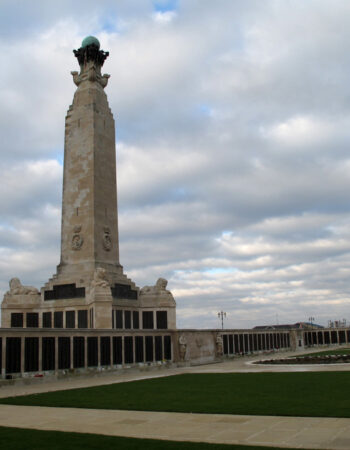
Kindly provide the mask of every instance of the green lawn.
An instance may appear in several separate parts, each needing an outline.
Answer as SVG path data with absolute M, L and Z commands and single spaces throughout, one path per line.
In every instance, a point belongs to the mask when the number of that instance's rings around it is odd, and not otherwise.
M 27 429 L 0 427 L 0 447 L 9 450 L 95 450 L 155 450 L 254 450 L 266 450 L 270 447 L 264 447 L 233 445 L 215 444 L 180 442 L 143 439 L 116 437 L 99 435 L 67 432 L 31 430 Z M 273 450 L 279 450 L 275 446 Z
M 350 417 L 349 397 L 350 393 L 350 372 L 303 372 L 301 373 L 251 373 L 211 374 L 188 374 L 87 388 L 69 390 L 1 399 L 0 403 L 30 405 L 105 409 L 139 410 L 208 413 L 296 416 L 332 417 Z
M 301 357 L 308 356 L 317 356 L 336 355 L 346 355 L 350 354 L 350 348 L 340 348 L 342 349 L 336 348 L 338 349 L 332 349 L 330 350 L 313 353 L 311 353 L 296 355 Z

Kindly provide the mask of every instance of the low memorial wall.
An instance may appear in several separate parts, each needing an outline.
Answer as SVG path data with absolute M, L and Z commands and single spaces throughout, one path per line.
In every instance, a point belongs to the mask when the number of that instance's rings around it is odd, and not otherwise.
M 152 365 L 165 365 L 171 363 L 181 365 L 202 364 L 221 361 L 222 358 L 255 353 L 283 350 L 302 351 L 306 347 L 345 344 L 350 343 L 350 329 L 303 330 L 299 329 L 285 330 L 185 330 L 107 330 L 87 329 L 81 330 L 25 328 L 2 329 L 0 331 L 0 366 L 2 378 L 30 377 L 72 371 L 80 372 Z

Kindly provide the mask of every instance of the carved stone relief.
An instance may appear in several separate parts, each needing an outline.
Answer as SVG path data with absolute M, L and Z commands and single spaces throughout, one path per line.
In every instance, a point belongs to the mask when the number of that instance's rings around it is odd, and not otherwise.
M 222 356 L 223 354 L 223 339 L 221 335 L 217 335 L 216 342 L 216 352 L 218 356 Z
M 179 356 L 181 361 L 184 361 L 185 359 L 186 352 L 187 348 L 187 340 L 185 336 L 184 335 L 180 335 L 178 342 L 179 342 Z
M 83 236 L 80 234 L 81 230 L 81 226 L 75 226 L 73 232 L 72 242 L 71 245 L 73 250 L 80 250 L 82 247 L 84 240 Z
M 104 250 L 109 251 L 111 250 L 112 246 L 112 240 L 110 235 L 110 231 L 109 227 L 104 227 L 104 232 L 103 236 L 102 243 Z
M 110 286 L 106 276 L 106 270 L 103 268 L 100 267 L 95 269 L 93 280 L 91 282 L 91 287 L 100 287 L 107 288 Z

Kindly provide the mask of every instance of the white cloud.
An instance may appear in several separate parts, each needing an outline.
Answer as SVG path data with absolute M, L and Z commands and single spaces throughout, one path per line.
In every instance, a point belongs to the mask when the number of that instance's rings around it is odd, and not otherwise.
M 177 14 L 175 11 L 169 11 L 161 12 L 163 11 L 158 11 L 154 13 L 153 12 L 152 18 L 153 16 L 153 20 L 161 25 L 166 25 L 173 21 L 176 18 Z

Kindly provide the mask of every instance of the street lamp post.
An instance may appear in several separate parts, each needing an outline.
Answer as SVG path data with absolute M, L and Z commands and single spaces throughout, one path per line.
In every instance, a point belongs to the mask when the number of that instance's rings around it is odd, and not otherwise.
M 315 319 L 314 317 L 309 317 L 309 319 L 308 319 L 311 325 L 312 328 L 313 325 L 313 321 L 314 323 Z
M 223 330 L 224 327 L 224 318 L 226 318 L 226 312 L 222 311 L 221 310 L 218 314 L 219 319 L 221 319 L 221 324 Z

